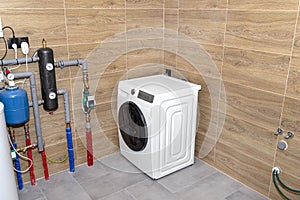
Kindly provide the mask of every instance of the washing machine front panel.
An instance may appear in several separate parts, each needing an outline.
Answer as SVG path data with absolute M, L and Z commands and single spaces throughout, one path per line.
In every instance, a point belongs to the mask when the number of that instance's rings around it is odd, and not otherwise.
M 134 151 L 141 151 L 146 147 L 148 140 L 148 130 L 146 121 L 144 116 L 142 112 L 138 106 L 133 102 L 131 101 L 127 101 L 120 106 L 118 115 L 119 129 L 122 137 L 124 141 L 129 148 Z

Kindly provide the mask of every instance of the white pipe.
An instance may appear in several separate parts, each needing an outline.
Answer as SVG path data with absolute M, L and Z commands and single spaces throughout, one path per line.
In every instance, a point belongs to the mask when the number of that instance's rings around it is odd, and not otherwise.
M 1 199 L 10 200 L 19 200 L 17 191 L 15 178 L 13 168 L 12 161 L 9 144 L 8 141 L 8 135 L 6 127 L 6 123 L 4 115 L 4 106 L 0 101 L 0 163 L 1 161 L 0 168 L 0 189 Z

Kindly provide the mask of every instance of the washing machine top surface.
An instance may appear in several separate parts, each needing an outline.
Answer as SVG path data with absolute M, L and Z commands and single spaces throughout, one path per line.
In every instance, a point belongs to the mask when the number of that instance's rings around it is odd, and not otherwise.
M 120 81 L 119 84 L 119 89 L 132 94 L 134 92 L 139 91 L 138 95 L 142 98 L 150 99 L 151 101 L 151 96 L 155 96 L 163 94 L 171 94 L 178 93 L 182 91 L 190 91 L 190 93 L 199 92 L 197 91 L 201 89 L 201 86 L 196 84 L 185 81 L 179 79 L 164 75 L 153 75 L 155 76 L 150 76 L 132 79 Z

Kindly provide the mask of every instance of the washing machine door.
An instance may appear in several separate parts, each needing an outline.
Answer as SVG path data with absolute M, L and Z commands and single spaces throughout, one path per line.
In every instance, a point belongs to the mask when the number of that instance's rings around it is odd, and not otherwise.
M 118 120 L 120 132 L 124 141 L 129 148 L 134 151 L 141 151 L 145 148 L 147 144 L 148 138 L 147 126 L 145 118 L 142 112 L 139 108 L 134 102 L 130 101 L 128 101 L 121 105 L 118 115 Z

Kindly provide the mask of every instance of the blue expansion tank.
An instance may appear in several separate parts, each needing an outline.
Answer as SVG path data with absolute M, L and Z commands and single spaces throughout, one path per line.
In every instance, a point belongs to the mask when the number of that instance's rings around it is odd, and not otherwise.
M 5 88 L 7 89 L 1 91 L 0 94 L 0 100 L 4 105 L 4 111 L 6 122 L 9 125 L 17 125 L 25 123 L 29 121 L 29 106 L 27 94 L 26 90 L 19 88 L 16 86 L 9 86 Z

